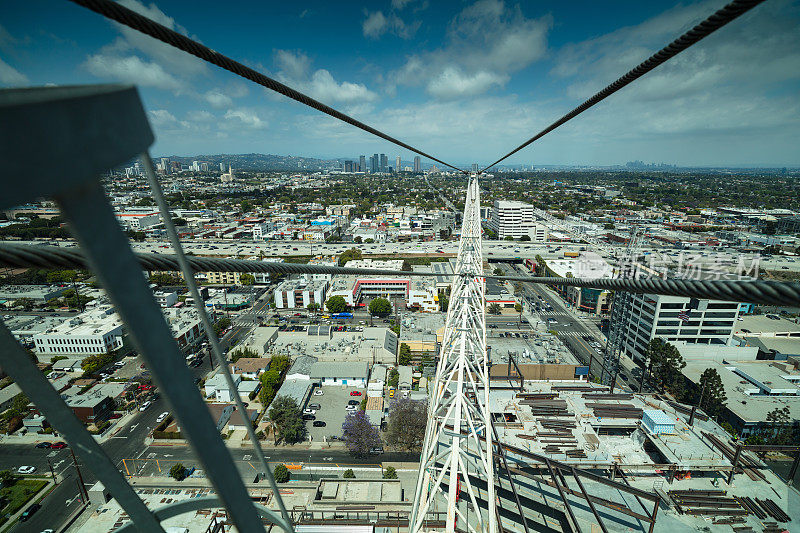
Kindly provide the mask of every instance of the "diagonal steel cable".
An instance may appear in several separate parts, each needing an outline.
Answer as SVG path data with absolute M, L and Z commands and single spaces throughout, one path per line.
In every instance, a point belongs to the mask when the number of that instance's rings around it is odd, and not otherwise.
M 234 402 L 243 420 L 248 421 L 247 410 L 235 384 L 225 356 L 223 354 L 196 283 L 193 270 L 188 263 L 161 187 L 159 182 L 149 153 L 144 153 L 141 157 L 150 186 L 175 254 L 175 258 L 184 277 L 195 307 L 200 317 L 212 351 L 225 379 L 227 385 L 230 391 L 234 391 Z M 245 426 L 249 437 L 253 445 L 254 452 L 268 479 L 283 520 L 282 528 L 286 531 L 293 532 L 292 522 L 281 496 L 272 472 L 264 454 L 252 424 L 247 422 Z M 262 406 L 266 410 L 270 406 Z
M 707 280 L 646 278 L 634 279 L 604 278 L 594 279 L 569 277 L 539 277 L 483 275 L 488 279 L 536 283 L 553 286 L 571 286 L 643 293 L 701 298 L 782 306 L 800 306 L 800 282 L 788 282 L 757 280 Z M 194 272 L 203 271 L 249 272 L 285 274 L 376 275 L 412 277 L 437 277 L 442 275 L 437 273 L 379 269 L 369 269 L 231 259 L 214 259 L 186 256 L 186 260 Z M 11 244 L 0 242 L 0 265 L 18 268 L 87 268 L 87 261 L 78 249 L 51 246 Z M 160 254 L 135 253 L 144 271 L 175 271 L 182 270 L 175 256 Z
M 753 8 L 766 0 L 734 0 L 682 35 L 640 64 L 578 106 L 520 145 L 480 171 L 482 173 L 523 149 L 539 139 L 649 72 Z
M 337 110 L 249 67 L 209 48 L 186 36 L 181 34 L 111 0 L 69 0 L 74 3 L 100 14 L 107 18 L 129 27 L 217 66 L 339 120 L 448 167 L 466 174 L 466 171 L 446 162 L 427 153 Z

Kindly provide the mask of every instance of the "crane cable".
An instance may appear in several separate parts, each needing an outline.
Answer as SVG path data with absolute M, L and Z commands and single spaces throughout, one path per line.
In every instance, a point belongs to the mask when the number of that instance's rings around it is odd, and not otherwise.
M 72 2 L 100 14 L 109 19 L 129 27 L 217 66 L 339 120 L 462 173 L 469 174 L 465 170 L 448 163 L 391 136 L 284 84 L 209 48 L 188 37 L 177 32 L 111 0 L 69 0 Z
M 626 86 L 641 77 L 740 16 L 766 0 L 734 0 L 682 35 L 594 95 L 538 133 L 491 164 L 479 171 L 480 174 L 493 167 L 531 144 Z

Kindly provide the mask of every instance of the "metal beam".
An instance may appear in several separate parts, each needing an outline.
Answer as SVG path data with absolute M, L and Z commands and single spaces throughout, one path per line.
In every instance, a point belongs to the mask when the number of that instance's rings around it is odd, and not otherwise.
M 498 527 L 496 509 L 492 436 L 488 406 L 489 382 L 486 346 L 485 301 L 485 285 L 481 244 L 480 206 L 477 180 L 474 176 L 468 185 L 461 234 L 446 323 L 429 404 L 429 415 L 411 518 L 410 532 L 422 531 L 425 514 L 442 506 L 447 510 L 446 532 L 453 532 L 457 529 L 495 533 Z M 465 514 L 459 508 L 459 499 L 464 494 L 477 512 L 467 523 Z M 472 475 L 487 481 L 485 498 L 481 498 L 471 480 Z M 480 513 L 477 499 L 485 499 L 487 506 L 485 515 Z M 482 446 L 482 439 L 487 439 L 487 446 Z

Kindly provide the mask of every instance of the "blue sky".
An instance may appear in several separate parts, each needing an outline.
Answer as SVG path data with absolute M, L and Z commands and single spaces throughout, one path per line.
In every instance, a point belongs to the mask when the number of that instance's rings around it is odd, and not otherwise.
M 284 2 L 160 0 L 154 3 L 125 0 L 121 3 L 390 134 L 457 164 L 488 163 L 536 132 L 723 5 L 725 0 L 678 3 L 657 1 L 571 2 L 541 0 L 536 2 L 399 0 L 367 2 Z M 617 164 L 636 159 L 685 165 L 800 165 L 800 1 L 769 0 L 730 25 L 509 160 L 525 164 Z M 413 155 L 98 16 L 65 0 L 29 0 L 0 3 L 0 86 L 125 82 L 138 84 L 156 136 L 153 155 L 257 152 L 321 157 L 349 157 L 380 152 L 410 160 Z

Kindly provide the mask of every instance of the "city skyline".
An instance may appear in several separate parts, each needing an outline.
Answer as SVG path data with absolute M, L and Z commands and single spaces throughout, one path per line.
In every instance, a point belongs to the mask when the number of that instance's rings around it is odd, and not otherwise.
M 144 13 L 313 96 L 445 159 L 489 161 L 546 125 L 717 8 L 719 3 L 703 2 L 675 6 L 672 2 L 633 4 L 610 15 L 587 3 L 576 9 L 557 6 L 521 6 L 486 0 L 463 6 L 396 1 L 363 7 L 311 4 L 306 10 L 289 6 L 227 10 L 226 26 L 217 25 L 218 15 L 212 5 L 146 4 L 125 0 L 124 5 Z M 629 88 L 593 109 L 580 124 L 570 125 L 507 161 L 510 165 L 541 161 L 547 164 L 606 165 L 639 159 L 688 166 L 792 166 L 800 164 L 793 141 L 800 132 L 800 112 L 797 102 L 799 3 L 778 0 L 762 5 L 646 77 L 636 88 Z M 343 144 L 357 152 L 390 152 L 389 145 L 260 91 L 244 81 L 103 20 L 68 3 L 46 6 L 35 3 L 0 6 L 0 86 L 119 82 L 137 83 L 157 137 L 155 153 L 238 152 L 292 153 L 300 143 L 316 158 L 341 157 Z M 257 24 L 272 20 L 271 32 L 256 31 Z M 344 19 L 355 29 L 340 31 Z

